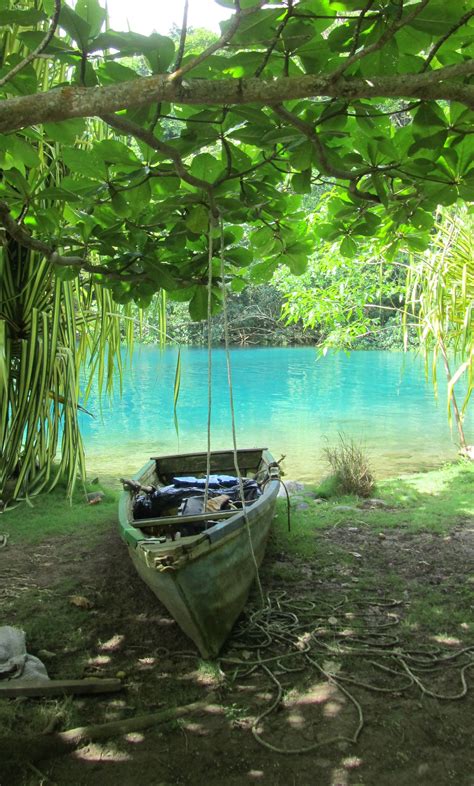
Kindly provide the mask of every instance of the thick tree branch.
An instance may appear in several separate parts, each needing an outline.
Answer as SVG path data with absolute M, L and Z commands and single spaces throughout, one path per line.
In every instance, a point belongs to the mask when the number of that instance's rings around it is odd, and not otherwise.
M 405 74 L 393 77 L 353 78 L 341 78 L 334 80 L 329 76 L 308 75 L 267 80 L 258 78 L 214 80 L 194 79 L 173 82 L 168 75 L 155 75 L 104 87 L 63 87 L 37 94 L 12 98 L 0 102 L 0 132 L 5 133 L 45 122 L 55 122 L 74 117 L 86 117 L 101 116 L 129 107 L 145 106 L 161 100 L 177 104 L 219 106 L 254 103 L 262 105 L 274 105 L 285 101 L 305 98 L 332 97 L 349 101 L 360 98 L 421 98 L 425 100 L 455 100 L 474 110 L 474 86 L 450 80 L 474 75 L 474 58 L 458 64 L 418 74 Z

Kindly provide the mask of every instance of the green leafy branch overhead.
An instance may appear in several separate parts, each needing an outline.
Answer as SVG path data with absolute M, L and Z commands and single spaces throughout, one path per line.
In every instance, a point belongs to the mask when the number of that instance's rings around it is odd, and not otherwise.
M 9 43 L 0 71 L 0 162 L 4 172 L 0 188 L 0 220 L 6 233 L 38 252 L 73 278 L 84 269 L 111 288 L 115 299 L 146 304 L 157 290 L 166 289 L 176 300 L 189 300 L 194 319 L 202 315 L 207 277 L 209 227 L 224 219 L 224 239 L 213 244 L 217 255 L 224 254 L 228 279 L 237 291 L 249 281 L 267 281 L 279 263 L 286 264 L 294 274 L 302 273 L 319 239 L 339 242 L 343 256 L 356 251 L 360 240 L 377 233 L 389 256 L 401 247 L 422 250 L 428 246 L 436 207 L 474 198 L 474 11 L 470 0 L 293 0 L 220 2 L 235 11 L 217 39 L 198 47 L 183 25 L 178 42 L 155 33 L 149 36 L 107 29 L 105 11 L 96 0 L 78 0 L 74 8 L 47 0 L 42 4 L 2 4 L 0 24 Z M 308 229 L 300 198 L 318 186 L 336 187 L 331 222 Z M 54 178 L 46 174 L 48 161 L 55 162 Z M 214 281 L 219 280 L 220 261 L 215 258 Z M 220 295 L 216 289 L 213 302 L 218 308 Z

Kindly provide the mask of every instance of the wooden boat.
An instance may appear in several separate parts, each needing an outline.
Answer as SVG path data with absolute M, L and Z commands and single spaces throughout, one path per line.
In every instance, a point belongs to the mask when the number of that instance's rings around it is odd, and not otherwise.
M 237 510 L 200 513 L 196 515 L 166 515 L 138 520 L 134 516 L 134 505 L 139 487 L 168 485 L 175 476 L 189 475 L 205 477 L 207 453 L 194 453 L 154 457 L 137 473 L 121 496 L 119 507 L 120 534 L 128 547 L 130 556 L 139 574 L 169 611 L 181 628 L 195 642 L 203 658 L 212 658 L 218 654 L 245 604 L 256 573 L 255 561 L 259 566 L 263 558 L 279 487 L 279 467 L 266 448 L 237 450 L 237 461 L 242 478 L 254 478 L 260 487 L 261 496 Z M 210 472 L 235 475 L 233 451 L 213 451 L 210 456 Z M 183 522 L 195 524 L 198 534 L 182 536 Z

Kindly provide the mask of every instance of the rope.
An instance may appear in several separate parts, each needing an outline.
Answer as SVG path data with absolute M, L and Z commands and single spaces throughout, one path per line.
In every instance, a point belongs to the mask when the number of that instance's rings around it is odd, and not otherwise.
M 463 699 L 468 691 L 467 672 L 474 667 L 474 645 L 447 654 L 438 647 L 405 649 L 398 636 L 386 632 L 401 622 L 398 615 L 394 618 L 392 609 L 401 605 L 397 600 L 382 601 L 367 597 L 350 601 L 346 598 L 332 605 L 322 600 L 313 601 L 305 598 L 293 602 L 283 590 L 267 593 L 265 608 L 248 612 L 248 619 L 239 626 L 229 643 L 233 650 L 244 649 L 245 657 L 223 655 L 217 662 L 230 682 L 242 681 L 259 673 L 271 682 L 275 692 L 268 705 L 254 720 L 251 728 L 253 736 L 260 745 L 278 754 L 300 754 L 340 742 L 356 743 L 365 725 L 363 706 L 346 686 L 350 685 L 384 695 L 415 690 L 439 700 L 450 701 Z M 269 740 L 267 726 L 271 721 L 271 715 L 284 707 L 284 695 L 291 687 L 282 683 L 283 676 L 309 671 L 320 674 L 348 699 L 354 710 L 356 719 L 352 735 L 318 740 L 308 746 L 284 747 Z M 444 694 L 427 686 L 427 679 L 435 680 L 447 670 L 457 670 L 461 686 L 457 692 Z M 359 679 L 353 673 L 353 661 L 376 668 L 390 684 L 380 685 L 365 679 Z M 254 657 L 249 657 L 249 649 L 255 652 Z M 352 628 L 347 630 L 348 619 Z M 281 712 L 278 723 L 281 729 Z
M 231 361 L 229 347 L 229 337 L 227 303 L 227 296 L 225 282 L 224 245 L 224 228 L 222 218 L 220 224 L 220 268 L 223 311 L 224 335 L 228 388 L 229 392 L 229 403 L 231 418 L 233 453 L 233 459 L 235 471 L 238 479 L 240 496 L 249 543 L 250 551 L 255 570 L 255 575 L 261 602 L 262 608 L 265 606 L 265 599 L 261 583 L 258 565 L 252 540 L 251 531 L 245 500 L 243 482 L 238 461 L 235 414 L 233 391 Z
M 210 210 L 209 215 L 208 246 L 208 271 L 207 294 L 207 333 L 208 340 L 207 344 L 208 368 L 208 408 L 207 431 L 206 482 L 205 480 L 204 502 L 204 512 L 207 508 L 209 488 L 211 441 L 212 400 L 212 338 L 211 333 L 212 323 L 211 319 L 212 313 L 212 283 L 213 279 L 212 270 L 213 246 L 213 239 L 212 234 L 214 226 L 214 218 Z

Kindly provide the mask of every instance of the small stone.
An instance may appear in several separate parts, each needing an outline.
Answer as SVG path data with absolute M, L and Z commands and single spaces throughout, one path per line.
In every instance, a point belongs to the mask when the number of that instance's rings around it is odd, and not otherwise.
M 302 502 L 297 505 L 297 509 L 300 510 L 304 510 L 309 509 L 309 504 L 304 502 Z
M 389 506 L 385 501 L 380 499 L 374 498 L 370 498 L 366 500 L 365 499 L 364 506 L 366 506 L 382 508 L 388 508 Z
M 346 512 L 359 512 L 358 509 L 352 506 L 340 505 L 338 505 L 333 508 L 335 511 Z
M 378 538 L 382 540 L 386 539 L 387 536 L 382 532 L 379 532 L 378 534 Z
M 348 530 L 350 532 L 358 532 L 359 530 L 359 528 L 357 527 L 349 527 Z
M 93 504 L 102 501 L 106 495 L 102 492 L 91 492 L 86 494 L 86 498 L 89 504 Z

